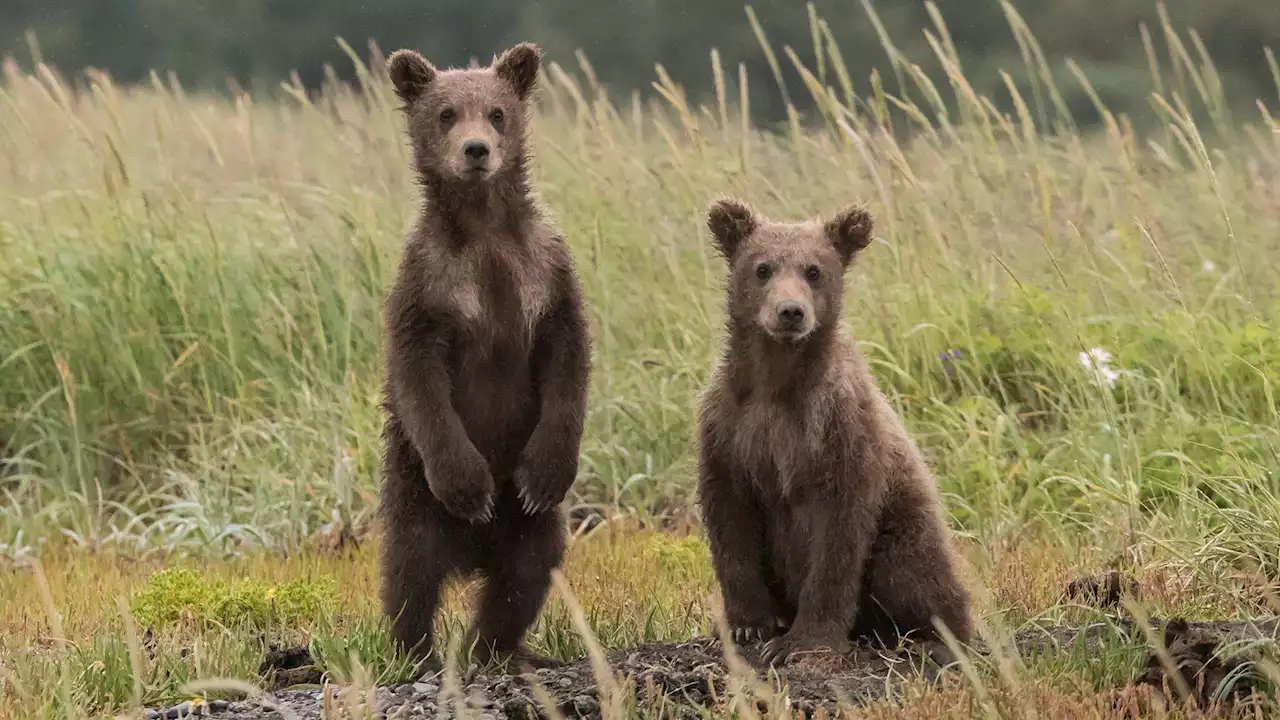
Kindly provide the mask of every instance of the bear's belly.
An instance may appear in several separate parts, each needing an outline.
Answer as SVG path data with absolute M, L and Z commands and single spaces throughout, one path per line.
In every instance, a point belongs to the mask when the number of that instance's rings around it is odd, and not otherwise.
M 520 453 L 536 425 L 539 415 L 539 400 L 528 353 L 516 348 L 498 346 L 484 350 L 459 353 L 453 376 L 452 404 L 473 444 L 490 465 L 496 475 L 506 475 L 514 470 Z

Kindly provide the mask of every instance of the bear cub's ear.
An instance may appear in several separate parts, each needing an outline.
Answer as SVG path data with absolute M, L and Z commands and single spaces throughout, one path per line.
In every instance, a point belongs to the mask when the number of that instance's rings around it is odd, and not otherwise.
M 732 260 L 740 244 L 754 233 L 759 223 L 753 210 L 743 202 L 735 199 L 723 198 L 712 203 L 708 210 L 707 223 L 717 247 L 726 260 Z
M 388 72 L 398 96 L 406 103 L 413 103 L 423 94 L 437 75 L 437 69 L 415 51 L 402 48 L 391 55 L 387 63 Z
M 521 43 L 504 52 L 495 62 L 493 67 L 498 76 L 511 85 L 520 100 L 525 100 L 531 93 L 536 83 L 540 64 L 541 52 L 537 45 L 530 43 Z
M 843 263 L 847 265 L 857 252 L 869 245 L 874 224 L 870 215 L 863 207 L 854 206 L 844 210 L 824 225 L 824 232 L 836 249 Z

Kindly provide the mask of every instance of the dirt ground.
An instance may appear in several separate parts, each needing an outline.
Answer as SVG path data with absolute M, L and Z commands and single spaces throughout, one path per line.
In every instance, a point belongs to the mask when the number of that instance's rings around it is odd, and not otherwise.
M 840 699 L 855 704 L 884 699 L 898 678 L 939 678 L 939 667 L 919 653 L 859 647 L 849 658 L 799 658 L 772 674 L 760 665 L 757 645 L 740 648 L 739 656 L 756 670 L 757 681 L 785 689 L 791 712 L 810 715 L 822 708 L 834 717 Z M 719 640 L 703 638 L 684 642 L 641 646 L 612 653 L 608 661 L 616 676 L 634 688 L 641 703 L 663 701 L 666 715 L 697 717 L 699 708 L 714 708 L 726 697 L 730 679 Z M 446 717 L 456 717 L 459 694 L 442 692 L 442 677 L 377 690 L 325 696 L 320 690 L 278 691 L 267 697 L 238 702 L 224 702 L 151 710 L 148 717 L 183 717 L 193 711 L 207 717 L 319 719 L 325 704 L 330 705 L 326 717 L 348 717 L 333 710 L 345 705 L 352 717 L 437 718 L 443 702 Z M 1153 621 L 1153 627 L 1162 628 L 1169 658 L 1191 690 L 1205 699 L 1219 681 L 1248 660 L 1217 651 L 1241 640 L 1274 637 L 1279 619 L 1269 618 L 1253 622 L 1219 622 Z M 529 676 L 479 673 L 460 684 L 469 716 L 491 720 L 544 716 Z M 601 697 L 588 659 L 553 669 L 539 670 L 533 677 L 567 717 L 599 717 Z M 1094 645 L 1117 633 L 1141 639 L 1142 631 L 1125 621 L 1080 627 L 1058 626 L 1020 631 L 1012 642 L 1022 657 L 1030 658 L 1083 643 Z M 1169 665 L 1151 652 L 1133 682 L 1158 686 L 1175 682 L 1164 669 Z M 982 646 L 973 648 L 978 655 L 987 652 Z

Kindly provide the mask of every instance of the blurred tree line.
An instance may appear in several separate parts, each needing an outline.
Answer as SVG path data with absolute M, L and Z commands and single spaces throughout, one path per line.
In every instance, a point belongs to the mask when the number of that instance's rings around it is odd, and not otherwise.
M 0 52 L 30 64 L 29 30 L 33 32 L 44 60 L 66 73 L 90 66 L 108 69 L 119 83 L 145 80 L 151 69 L 174 71 L 187 87 L 222 88 L 229 77 L 246 86 L 273 86 L 294 70 L 312 87 L 321 82 L 325 62 L 349 79 L 355 74 L 334 40 L 340 35 L 362 53 L 373 38 L 384 51 L 414 46 L 439 65 L 461 65 L 476 57 L 483 63 L 509 44 L 526 38 L 540 43 L 551 59 L 576 69 L 575 49 L 583 49 L 601 81 L 619 97 L 650 86 L 658 62 L 695 97 L 705 97 L 713 85 L 708 51 L 717 47 L 731 80 L 740 61 L 749 69 L 752 111 L 763 121 L 786 117 L 782 95 L 739 0 L 6 0 L 0 3 Z M 1060 83 L 1066 103 L 1082 123 L 1096 119 L 1091 102 L 1062 62 L 1069 55 L 1080 65 L 1111 109 L 1144 116 L 1152 81 L 1139 27 L 1145 22 L 1170 79 L 1169 53 L 1157 14 L 1158 0 L 1019 0 L 1015 4 L 1042 47 Z M 1278 91 L 1263 50 L 1267 43 L 1280 43 L 1280 0 L 1165 0 L 1168 15 L 1197 65 L 1203 61 L 1185 31 L 1195 28 L 1221 78 L 1231 106 L 1247 111 L 1258 98 L 1275 99 Z M 1008 107 L 1008 95 L 998 71 L 1003 68 L 1022 84 L 1027 76 L 1015 39 L 998 0 L 937 0 L 968 77 L 979 92 Z M 886 53 L 862 4 L 855 0 L 815 0 L 817 13 L 828 22 L 859 94 L 868 92 L 871 69 L 878 67 L 891 93 L 898 89 Z M 815 54 L 804 0 L 757 0 L 753 8 L 778 56 L 792 98 L 802 107 L 809 96 L 781 49 L 788 44 L 811 66 Z M 873 0 L 873 6 L 899 50 L 932 74 L 940 89 L 947 86 L 922 30 L 932 27 L 924 0 Z

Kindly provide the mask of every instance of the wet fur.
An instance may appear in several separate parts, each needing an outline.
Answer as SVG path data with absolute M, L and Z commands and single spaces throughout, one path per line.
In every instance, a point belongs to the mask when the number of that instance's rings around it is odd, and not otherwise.
M 479 572 L 486 580 L 469 638 L 483 659 L 499 653 L 533 661 L 522 640 L 544 603 L 552 569 L 560 564 L 565 548 L 563 515 L 558 506 L 576 478 L 586 405 L 590 347 L 577 276 L 567 245 L 529 191 L 526 132 L 539 52 L 529 44 L 510 49 L 491 68 L 439 71 L 411 50 L 392 55 L 387 68 L 403 104 L 424 203 L 407 241 L 386 309 L 387 352 L 385 477 L 380 510 L 383 522 L 382 599 L 395 641 L 425 657 L 432 650 L 435 616 L 444 582 L 455 574 Z M 467 175 L 461 147 L 479 137 L 493 148 L 483 177 Z M 455 123 L 440 122 L 445 106 L 455 113 Z M 493 123 L 493 108 L 503 109 L 504 122 Z
M 714 240 L 731 267 L 727 292 L 728 342 L 700 405 L 699 497 L 728 621 L 737 636 L 774 637 L 765 650 L 766 659 L 781 660 L 796 652 L 826 648 L 844 652 L 854 636 L 872 636 L 892 645 L 901 636 L 935 640 L 932 618 L 937 617 L 963 642 L 971 637 L 970 600 L 955 570 L 937 487 L 916 447 L 874 381 L 860 352 L 840 336 L 844 270 L 870 239 L 871 218 L 855 207 L 827 222 L 772 223 L 737 200 L 713 204 L 707 220 Z M 813 325 L 802 338 L 776 335 L 767 303 L 799 302 Z M 774 268 L 766 281 L 758 274 L 761 264 Z

